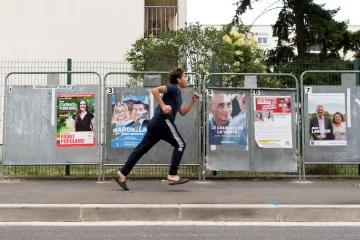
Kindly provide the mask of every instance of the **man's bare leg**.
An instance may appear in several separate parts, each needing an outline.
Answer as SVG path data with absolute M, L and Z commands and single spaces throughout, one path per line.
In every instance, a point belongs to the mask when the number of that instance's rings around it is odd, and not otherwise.
M 117 175 L 120 182 L 125 182 L 127 178 L 126 179 L 126 175 L 125 177 L 121 172 L 119 168 L 116 173 L 116 175 Z

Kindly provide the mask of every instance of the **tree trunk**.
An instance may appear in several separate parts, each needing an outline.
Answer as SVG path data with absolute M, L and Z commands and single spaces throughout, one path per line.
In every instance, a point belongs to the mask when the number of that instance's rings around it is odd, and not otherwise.
M 304 22 L 304 15 L 302 9 L 302 7 L 303 1 L 299 0 L 295 5 L 295 7 L 293 10 L 295 16 L 296 34 L 296 40 L 298 55 L 299 58 L 301 58 L 305 57 L 307 48 L 306 37 L 306 30 Z

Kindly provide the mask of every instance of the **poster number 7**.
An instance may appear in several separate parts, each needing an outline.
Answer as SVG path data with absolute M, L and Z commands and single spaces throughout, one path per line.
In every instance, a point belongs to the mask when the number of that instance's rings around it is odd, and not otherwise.
M 305 94 L 311 94 L 312 92 L 312 88 L 310 87 L 305 87 Z

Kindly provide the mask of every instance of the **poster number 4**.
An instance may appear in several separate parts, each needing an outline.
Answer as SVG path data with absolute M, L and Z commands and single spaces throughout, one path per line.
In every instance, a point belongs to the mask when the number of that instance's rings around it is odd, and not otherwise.
M 114 90 L 113 92 L 113 88 L 107 88 L 107 94 L 113 94 Z
M 305 87 L 305 94 L 311 94 L 312 92 L 312 88 L 310 87 Z

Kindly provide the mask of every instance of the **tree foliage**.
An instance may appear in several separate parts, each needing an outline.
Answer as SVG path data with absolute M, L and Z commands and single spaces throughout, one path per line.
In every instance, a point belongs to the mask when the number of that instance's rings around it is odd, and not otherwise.
M 320 60 L 329 59 L 340 59 L 340 50 L 345 54 L 351 51 L 358 53 L 360 49 L 360 38 L 359 40 L 360 31 L 356 32 L 349 31 L 347 27 L 348 21 L 335 21 L 334 17 L 340 9 L 325 9 L 325 4 L 317 4 L 312 0 L 277 0 L 271 6 L 275 4 L 280 4 L 280 7 L 270 8 L 266 8 L 263 13 L 267 12 L 274 9 L 281 8 L 277 20 L 273 27 L 273 36 L 278 38 L 277 47 L 266 52 L 268 63 L 279 64 L 283 64 L 293 60 L 302 59 L 316 59 Z M 251 4 L 260 0 L 238 0 L 236 3 L 237 9 L 233 21 L 237 22 L 241 21 L 241 16 L 249 9 L 253 9 Z M 315 56 L 309 53 L 312 47 L 317 45 L 321 47 L 321 52 Z
M 136 41 L 126 55 L 126 60 L 130 62 L 134 71 L 168 71 L 172 68 L 179 66 L 189 71 L 204 74 L 210 74 L 213 60 L 219 63 L 217 70 L 219 72 L 229 72 L 233 73 L 248 72 L 264 72 L 265 68 L 263 58 L 264 54 L 257 44 L 254 37 L 249 28 L 239 24 L 232 24 L 224 25 L 220 30 L 213 27 L 204 27 L 197 23 L 191 23 L 180 29 L 163 33 L 156 37 L 143 38 Z M 238 84 L 243 80 L 234 76 L 230 76 L 225 79 L 228 84 Z M 142 79 L 142 76 L 132 75 L 134 84 Z M 168 76 L 163 76 L 164 80 Z

